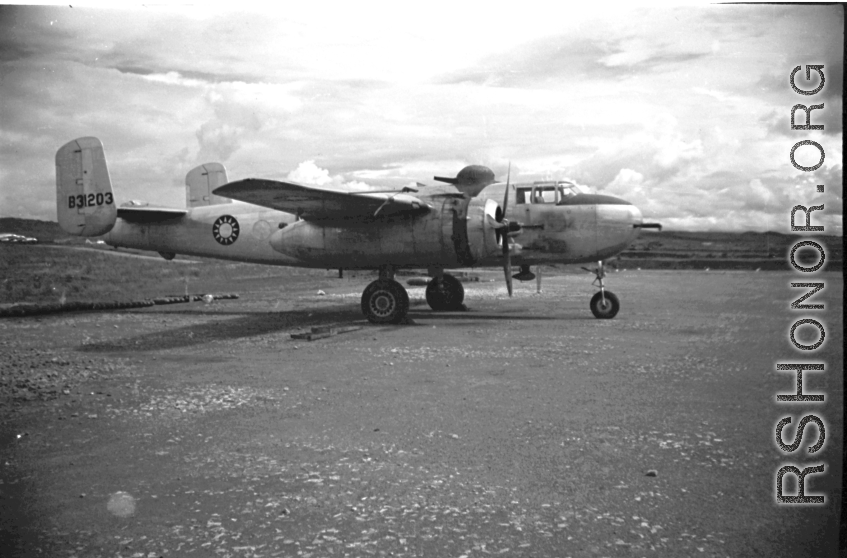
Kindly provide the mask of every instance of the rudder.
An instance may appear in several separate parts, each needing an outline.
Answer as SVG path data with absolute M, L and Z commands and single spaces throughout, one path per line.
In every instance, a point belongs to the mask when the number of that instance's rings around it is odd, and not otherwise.
M 194 207 L 232 203 L 231 199 L 219 196 L 213 195 L 212 191 L 228 182 L 225 167 L 220 163 L 215 162 L 201 165 L 191 170 L 186 176 L 185 182 L 186 186 L 186 207 L 190 208 Z
M 60 148 L 56 154 L 57 199 L 57 215 L 60 226 L 70 234 L 81 236 L 98 236 L 109 232 L 115 224 L 117 212 L 102 144 L 97 137 L 83 137 L 71 141 Z

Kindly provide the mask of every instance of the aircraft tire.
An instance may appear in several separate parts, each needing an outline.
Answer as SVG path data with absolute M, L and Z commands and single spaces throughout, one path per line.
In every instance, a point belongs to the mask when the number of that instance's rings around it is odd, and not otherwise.
M 401 322 L 406 316 L 409 310 L 410 302 L 407 291 L 401 284 L 393 280 L 377 280 L 369 284 L 363 292 L 361 303 L 362 312 L 371 323 L 378 324 L 389 324 Z
M 427 285 L 426 290 L 426 299 L 429 306 L 436 311 L 453 311 L 461 309 L 464 297 L 464 289 L 462 284 L 458 279 L 451 275 L 447 274 L 443 274 L 442 279 L 442 289 L 438 289 L 436 278 L 431 279 Z
M 591 299 L 590 306 L 592 313 L 597 319 L 611 319 L 615 317 L 620 308 L 620 304 L 616 295 L 609 291 L 605 291 L 606 304 L 604 306 L 601 292 L 597 292 Z

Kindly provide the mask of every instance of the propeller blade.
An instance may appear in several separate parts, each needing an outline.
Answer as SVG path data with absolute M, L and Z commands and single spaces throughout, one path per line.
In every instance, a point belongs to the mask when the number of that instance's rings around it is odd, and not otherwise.
M 507 237 L 504 236 L 504 248 L 505 256 L 504 269 L 504 273 L 508 291 L 509 297 L 513 297 L 513 290 L 511 268 L 510 255 L 507 242 L 508 242 Z
M 504 258 L 504 271 L 509 297 L 512 297 L 513 292 L 511 268 L 510 253 L 508 242 L 508 234 L 502 234 L 502 247 Z
M 509 297 L 512 297 L 513 293 L 510 255 L 507 232 L 509 223 L 508 219 L 506 217 L 506 213 L 508 206 L 510 179 L 510 170 L 511 164 L 510 161 L 507 173 L 507 182 L 504 195 L 503 208 L 502 206 L 503 215 L 502 224 L 507 227 L 506 231 L 501 234 L 502 242 L 502 247 L 504 258 L 504 271 Z
M 509 192 L 510 180 L 510 161 L 507 173 L 507 182 L 505 190 L 504 199 L 502 208 L 504 220 L 506 217 L 506 213 L 508 205 Z

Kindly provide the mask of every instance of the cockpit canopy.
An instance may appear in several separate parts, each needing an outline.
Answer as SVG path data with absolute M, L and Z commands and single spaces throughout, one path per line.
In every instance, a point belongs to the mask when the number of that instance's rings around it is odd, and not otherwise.
M 562 202 L 568 197 L 591 192 L 588 188 L 573 183 L 568 181 L 550 181 L 546 182 L 535 182 L 530 185 L 520 185 L 516 187 L 516 203 L 519 204 L 557 204 Z

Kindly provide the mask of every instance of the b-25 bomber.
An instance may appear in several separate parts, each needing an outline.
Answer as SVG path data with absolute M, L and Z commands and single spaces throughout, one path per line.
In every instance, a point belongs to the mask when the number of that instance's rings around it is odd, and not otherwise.
M 400 323 L 409 311 L 408 291 L 394 278 L 397 269 L 426 269 L 431 278 L 426 287 L 426 301 L 437 312 L 463 309 L 464 290 L 460 281 L 444 270 L 471 267 L 503 267 L 510 297 L 512 293 L 512 264 L 521 266 L 515 279 L 534 279 L 530 265 L 597 262 L 595 283 L 600 287 L 589 304 L 596 318 L 614 318 L 620 307 L 618 298 L 604 287 L 604 261 L 626 249 L 642 229 L 660 225 L 643 223 L 640 211 L 624 199 L 592 193 L 566 180 L 523 184 L 497 182 L 491 169 L 476 165 L 463 168 L 455 178 L 433 177 L 441 184 L 409 186 L 395 190 L 346 191 L 286 181 L 252 178 L 228 182 L 225 167 L 219 163 L 201 164 L 186 175 L 186 208 L 157 207 L 130 202 L 119 206 L 115 200 L 101 140 L 84 136 L 61 146 L 56 155 L 58 224 L 68 233 L 87 237 L 100 236 L 111 246 L 155 251 L 168 260 L 179 254 L 255 263 L 329 269 L 374 269 L 380 276 L 366 287 L 360 300 L 363 313 L 371 323 Z

